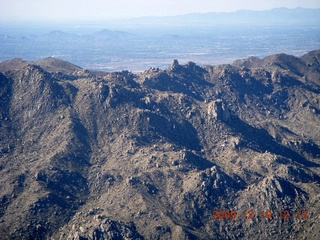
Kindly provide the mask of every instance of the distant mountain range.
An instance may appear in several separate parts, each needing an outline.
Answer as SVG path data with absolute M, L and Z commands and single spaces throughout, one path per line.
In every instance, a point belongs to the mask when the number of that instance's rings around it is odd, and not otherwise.
M 226 25 L 240 25 L 245 24 L 262 25 L 295 24 L 311 24 L 320 25 L 320 9 L 313 9 L 297 8 L 293 9 L 283 8 L 274 9 L 262 11 L 242 10 L 234 12 L 222 12 L 194 13 L 182 15 L 163 17 L 145 17 L 127 20 L 118 21 L 118 24 L 125 23 L 131 25 L 141 25 L 145 26 L 162 25 L 181 26 Z
M 307 52 L 320 48 L 320 9 L 291 9 L 281 8 L 265 11 L 251 11 L 245 10 L 228 13 L 196 13 L 178 16 L 164 17 L 148 17 L 132 19 L 108 21 L 101 21 L 58 23 L 41 23 L 42 25 L 27 23 L 0 23 L 0 62 L 18 57 L 33 61 L 53 56 L 69 61 L 88 69 L 115 71 L 126 69 L 137 72 L 152 66 L 162 68 L 169 66 L 172 59 L 176 58 L 185 63 L 191 60 L 201 65 L 208 64 L 230 63 L 239 58 L 245 58 L 251 56 L 263 57 L 280 52 L 301 56 Z
M 66 24 L 80 24 L 81 26 L 94 23 L 115 27 L 124 26 L 128 27 L 167 26 L 177 27 L 178 26 L 187 26 L 234 25 L 250 24 L 251 25 L 263 25 L 294 24 L 292 25 L 301 24 L 309 24 L 320 25 L 320 8 L 315 9 L 299 8 L 292 9 L 286 8 L 276 8 L 274 9 L 260 11 L 248 10 L 241 10 L 233 12 L 219 12 L 197 13 L 193 13 L 181 15 L 167 16 L 163 16 L 159 17 L 155 16 L 151 16 L 134 18 L 104 20 L 100 19 L 72 21 Z M 7 21 L 0 21 L 0 25 L 13 25 L 20 24 L 27 25 L 31 22 Z M 36 25 L 45 25 L 47 22 L 40 23 L 38 21 Z M 61 23 L 55 23 L 60 25 Z M 51 22 L 50 24 L 55 24 Z

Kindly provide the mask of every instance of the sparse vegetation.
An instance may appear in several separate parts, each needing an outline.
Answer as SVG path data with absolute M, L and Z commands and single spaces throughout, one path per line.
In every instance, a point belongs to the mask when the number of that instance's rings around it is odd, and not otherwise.
M 172 67 L 163 70 L 152 68 L 139 74 L 133 74 L 127 71 L 110 73 L 88 71 L 59 59 L 49 58 L 36 62 L 28 62 L 18 59 L 0 63 L 0 147 L 0 239 L 270 239 L 316 239 L 320 234 L 320 205 L 319 201 L 320 187 L 320 67 L 319 63 L 320 51 L 313 51 L 299 58 L 283 54 L 260 59 L 254 58 L 238 61 L 231 65 L 206 66 L 200 67 L 193 63 L 181 65 L 175 60 Z M 214 209 L 227 214 L 233 210 L 238 214 L 236 219 L 212 219 Z M 289 220 L 278 219 L 277 213 L 288 209 L 292 213 Z M 308 210 L 307 218 L 298 219 L 296 211 Z M 243 218 L 243 210 L 249 216 L 254 211 L 254 218 Z M 268 219 L 261 218 L 260 211 L 268 215 Z

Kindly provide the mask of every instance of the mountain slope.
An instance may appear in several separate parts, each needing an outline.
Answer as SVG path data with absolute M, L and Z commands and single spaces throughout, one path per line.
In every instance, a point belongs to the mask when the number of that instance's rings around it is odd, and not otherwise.
M 319 61 L 320 51 L 315 51 L 298 58 L 283 54 L 271 56 L 264 59 L 250 59 L 238 61 L 233 65 L 204 66 L 200 67 L 191 62 L 182 66 L 175 60 L 170 68 L 163 70 L 152 68 L 139 74 L 133 74 L 127 71 L 111 73 L 91 72 L 58 59 L 50 58 L 33 63 L 21 61 L 13 67 L 7 62 L 0 63 L 1 108 L 0 137 L 0 225 L 1 239 L 216 239 L 264 239 L 272 237 L 278 239 L 318 239 L 320 219 L 320 134 Z

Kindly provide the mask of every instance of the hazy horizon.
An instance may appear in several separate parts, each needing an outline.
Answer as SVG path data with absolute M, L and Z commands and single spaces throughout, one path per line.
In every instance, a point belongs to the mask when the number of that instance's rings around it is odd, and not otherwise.
M 300 1 L 302 0 L 245 0 L 241 1 L 235 0 L 217 1 L 197 0 L 199 1 L 183 0 L 155 0 L 151 1 L 145 0 L 136 0 L 132 1 L 122 0 L 94 0 L 90 1 L 84 0 L 50 0 L 46 1 L 38 0 L 31 0 L 27 1 L 21 0 L 1 0 L 0 5 L 2 12 L 0 17 L 0 21 L 91 21 L 136 18 L 150 16 L 172 16 L 193 13 L 222 12 L 233 12 L 241 10 L 257 10 L 255 11 L 269 10 L 275 8 L 320 8 L 320 1 L 316 0 Z
M 96 20 L 92 18 L 87 21 L 81 18 L 67 19 L 60 18 L 48 19 L 36 19 L 8 21 L 0 21 L 0 61 L 6 60 L 18 57 L 32 61 L 54 56 L 88 69 L 112 71 L 124 70 L 139 71 L 153 66 L 162 68 L 170 65 L 173 59 L 178 59 L 183 63 L 191 61 L 201 65 L 206 64 L 212 64 L 231 63 L 235 60 L 252 56 L 263 57 L 273 54 L 282 52 L 295 55 L 301 55 L 309 51 L 319 49 L 320 20 L 319 15 L 320 8 L 313 10 L 304 5 L 296 6 L 288 4 L 284 6 L 267 5 L 275 10 L 259 10 L 255 12 L 237 11 L 241 9 L 224 14 L 217 13 L 219 9 L 209 9 L 205 11 L 215 14 L 203 14 L 197 9 L 193 9 L 192 14 L 187 16 L 188 13 L 174 15 L 175 17 L 139 17 L 120 20 Z M 223 10 L 232 10 L 226 6 Z M 296 9 L 288 10 L 290 6 Z M 297 1 L 288 1 L 292 3 Z M 76 11 L 70 11 L 71 14 Z

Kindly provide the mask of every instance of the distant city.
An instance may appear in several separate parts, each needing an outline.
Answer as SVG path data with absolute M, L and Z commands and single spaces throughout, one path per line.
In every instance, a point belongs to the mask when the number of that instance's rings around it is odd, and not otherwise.
M 173 59 L 178 59 L 182 64 L 191 61 L 201 65 L 214 65 L 224 63 L 232 63 L 234 60 L 254 56 L 261 58 L 279 52 L 300 56 L 309 51 L 320 49 L 320 20 L 316 16 L 319 10 L 296 9 L 296 10 L 280 9 L 272 11 L 255 12 L 251 11 L 220 15 L 214 14 L 196 14 L 177 17 L 157 18 L 145 18 L 132 20 L 104 23 L 71 23 L 64 25 L 47 25 L 19 24 L 13 25 L 1 23 L 0 34 L 0 61 L 6 60 L 18 57 L 26 60 L 33 61 L 49 57 L 54 57 L 69 61 L 87 69 L 106 71 L 117 71 L 126 70 L 138 72 L 151 67 L 165 68 L 170 65 Z M 282 15 L 286 17 L 283 21 L 279 20 Z M 304 18 L 304 14 L 310 16 Z M 256 15 L 257 21 L 253 21 Z M 299 13 L 299 17 L 294 16 Z

